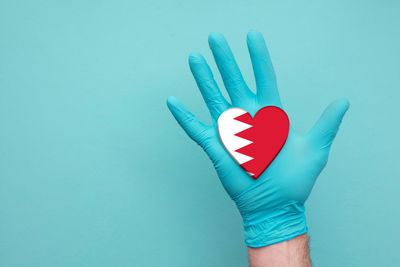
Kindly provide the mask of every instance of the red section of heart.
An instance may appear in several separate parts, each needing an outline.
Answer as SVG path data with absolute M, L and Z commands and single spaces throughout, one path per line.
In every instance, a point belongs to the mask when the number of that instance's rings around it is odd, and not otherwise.
M 265 171 L 278 154 L 284 145 L 287 139 L 289 131 L 289 121 L 288 117 L 284 111 L 278 107 L 272 106 L 262 107 L 255 115 L 253 119 L 248 112 L 235 118 L 235 120 L 254 126 L 235 134 L 237 136 L 254 142 L 235 151 L 237 152 L 253 158 L 253 159 L 240 165 L 244 170 L 253 174 L 252 178 L 256 179 Z

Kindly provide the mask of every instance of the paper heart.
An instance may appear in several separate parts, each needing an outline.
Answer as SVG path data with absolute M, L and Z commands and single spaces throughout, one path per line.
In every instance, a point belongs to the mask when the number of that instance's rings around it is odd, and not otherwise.
M 247 111 L 240 108 L 231 108 L 223 112 L 218 119 L 218 130 L 220 139 L 225 148 L 232 157 L 252 178 L 257 179 L 268 167 L 278 154 L 284 145 L 287 139 L 289 131 L 289 121 L 288 117 L 284 111 L 278 107 L 274 106 L 262 107 L 255 115 L 253 119 Z

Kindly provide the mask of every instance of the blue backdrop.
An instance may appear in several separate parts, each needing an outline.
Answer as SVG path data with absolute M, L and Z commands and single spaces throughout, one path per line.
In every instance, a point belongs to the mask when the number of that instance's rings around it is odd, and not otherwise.
M 297 130 L 304 133 L 309 129 L 327 104 L 336 98 L 347 97 L 351 104 L 331 152 L 330 159 L 306 205 L 311 239 L 311 253 L 315 266 L 391 266 L 400 261 L 399 244 L 399 224 L 400 178 L 398 123 L 400 90 L 399 64 L 400 60 L 399 1 L 260 1 L 123 1 L 21 1 L 1 0 L 0 5 L 0 266 L 247 266 L 247 257 L 240 217 L 234 205 L 224 191 L 207 157 L 181 130 L 167 110 L 165 100 L 168 95 L 178 96 L 201 120 L 210 123 L 209 115 L 189 71 L 186 58 L 191 51 L 202 52 L 211 64 L 218 82 L 222 84 L 208 48 L 207 37 L 212 30 L 225 33 L 249 86 L 255 88 L 244 35 L 254 27 L 265 35 L 276 70 L 283 104 Z

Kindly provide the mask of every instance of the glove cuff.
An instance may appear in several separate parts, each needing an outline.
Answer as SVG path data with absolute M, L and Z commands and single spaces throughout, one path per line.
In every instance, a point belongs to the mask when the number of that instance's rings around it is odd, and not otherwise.
M 276 212 L 275 211 L 273 216 L 255 223 L 248 223 L 245 219 L 243 223 L 245 236 L 246 237 L 245 242 L 248 247 L 261 247 L 289 240 L 308 231 L 305 214 L 304 213 L 304 206 L 295 203 L 288 205 Z

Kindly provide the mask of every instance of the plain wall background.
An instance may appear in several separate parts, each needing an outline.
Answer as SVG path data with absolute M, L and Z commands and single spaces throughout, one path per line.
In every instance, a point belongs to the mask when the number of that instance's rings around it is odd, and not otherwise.
M 207 57 L 221 86 L 221 82 L 207 44 L 207 35 L 214 30 L 226 35 L 249 86 L 255 88 L 245 40 L 246 31 L 254 28 L 261 31 L 267 41 L 277 73 L 281 98 L 295 128 L 303 134 L 309 129 L 328 103 L 339 97 L 348 97 L 351 106 L 333 146 L 327 167 L 321 175 L 306 206 L 311 239 L 312 260 L 316 266 L 396 266 L 400 260 L 399 246 L 400 194 L 399 133 L 400 63 L 400 1 L 208 1 L 77 1 L 1 1 L 0 5 L 0 266 L 238 266 L 247 266 L 247 253 L 244 245 L 240 215 L 220 184 L 211 163 L 201 149 L 188 139 L 169 113 L 165 104 L 166 96 L 176 95 L 203 121 L 210 122 L 208 113 L 188 68 L 187 57 L 191 51 L 199 51 Z

